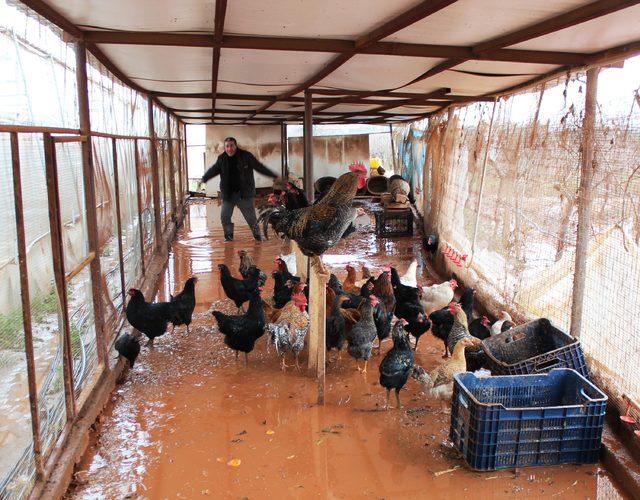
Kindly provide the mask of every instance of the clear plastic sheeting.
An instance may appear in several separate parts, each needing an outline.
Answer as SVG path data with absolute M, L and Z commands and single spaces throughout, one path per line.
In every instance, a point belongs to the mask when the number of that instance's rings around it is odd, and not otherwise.
M 137 143 L 139 163 L 139 168 L 138 183 L 140 187 L 140 193 L 143 210 L 142 214 L 143 230 L 143 234 L 145 245 L 145 262 L 148 262 L 153 252 L 153 243 L 155 236 L 155 231 L 154 212 L 152 190 L 152 173 L 150 153 L 151 142 L 147 140 L 139 140 Z
M 136 136 L 148 136 L 148 102 L 146 97 L 125 85 L 105 68 L 92 54 L 87 53 L 87 70 L 90 116 L 92 130 L 105 133 Z
M 75 69 L 75 54 L 73 46 L 63 41 L 61 30 L 26 9 L 21 3 L 4 0 L 0 0 L 0 82 L 0 123 L 7 124 L 32 125 L 78 128 L 78 114 Z
M 545 315 L 559 327 L 569 332 L 572 304 L 583 132 L 586 74 L 572 74 L 528 90 L 492 102 L 478 103 L 456 108 L 431 118 L 423 134 L 415 124 L 394 128 L 396 151 L 405 178 L 414 180 L 414 191 L 419 195 L 414 175 L 424 165 L 423 179 L 425 228 L 439 233 L 442 251 L 448 244 L 467 258 L 457 261 L 440 255 L 448 270 L 477 290 L 477 296 L 495 316 L 502 308 L 514 312 L 519 321 Z M 607 69 L 600 72 L 596 122 L 593 190 L 581 339 L 593 371 L 613 397 L 625 395 L 640 400 L 640 379 L 633 363 L 640 348 L 640 334 L 631 319 L 640 314 L 640 297 L 637 287 L 624 285 L 640 282 L 640 166 L 640 116 L 637 74 L 640 58 L 628 60 L 624 69 Z M 420 154 L 419 142 L 426 146 L 426 156 Z
M 20 272 L 18 267 L 14 202 L 11 168 L 0 168 L 0 219 L 3 229 L 3 237 L 0 241 L 0 280 L 4 285 L 0 290 L 0 407 L 4 408 L 0 415 L 0 443 L 3 443 L 3 451 L 0 455 L 0 498 L 21 498 L 28 492 L 34 477 L 32 473 L 33 461 L 31 421 L 25 351 L 25 344 L 23 334 L 23 314 L 20 297 Z M 10 157 L 9 134 L 0 134 L 0 165 L 10 165 Z
M 115 174 L 113 166 L 113 152 L 112 139 L 102 138 L 92 138 L 92 144 L 94 163 L 96 199 L 96 209 L 98 225 L 98 235 L 102 278 L 103 302 L 106 306 L 104 310 L 105 330 L 110 340 L 115 328 L 119 312 L 123 308 L 125 292 L 122 288 L 119 252 L 116 197 L 115 188 Z
M 119 140 L 117 144 L 118 154 L 118 168 L 121 227 L 125 281 L 126 288 L 136 287 L 142 271 L 142 260 L 140 242 L 140 231 L 137 200 L 137 177 L 135 161 L 135 140 Z

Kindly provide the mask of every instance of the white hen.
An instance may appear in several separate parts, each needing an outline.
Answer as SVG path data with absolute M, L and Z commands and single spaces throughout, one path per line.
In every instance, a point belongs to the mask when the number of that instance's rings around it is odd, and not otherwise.
M 417 260 L 413 259 L 410 264 L 405 274 L 400 277 L 400 282 L 404 285 L 412 287 L 417 288 L 417 279 L 416 275 L 417 269 Z
M 442 283 L 429 286 L 422 286 L 422 296 L 420 301 L 425 311 L 427 317 L 434 311 L 441 309 L 449 304 L 453 300 L 455 288 L 458 286 L 456 279 L 452 279 Z
M 514 322 L 508 312 L 504 311 L 501 311 L 501 315 L 499 319 L 492 325 L 491 330 L 491 336 L 496 335 L 501 333 L 502 326 L 505 321 Z

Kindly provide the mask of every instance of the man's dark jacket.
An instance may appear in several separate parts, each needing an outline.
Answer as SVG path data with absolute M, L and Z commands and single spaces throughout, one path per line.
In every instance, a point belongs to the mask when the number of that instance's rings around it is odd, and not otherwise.
M 230 184 L 230 177 L 239 173 L 241 177 L 240 182 L 241 188 L 240 192 L 242 199 L 247 199 L 255 197 L 255 182 L 253 172 L 254 170 L 274 179 L 278 176 L 256 159 L 253 154 L 245 150 L 238 148 L 234 156 L 237 158 L 237 172 L 233 172 L 229 161 L 230 157 L 225 152 L 218 156 L 216 161 L 205 173 L 202 178 L 202 182 L 206 182 L 213 177 L 220 175 L 220 191 L 224 200 L 230 199 L 233 194 L 229 188 Z

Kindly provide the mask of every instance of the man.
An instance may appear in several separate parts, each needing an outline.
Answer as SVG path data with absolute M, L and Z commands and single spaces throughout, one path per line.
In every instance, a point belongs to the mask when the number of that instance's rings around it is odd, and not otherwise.
M 253 154 L 237 147 L 237 140 L 232 137 L 227 137 L 224 141 L 225 152 L 219 155 L 215 163 L 206 171 L 201 180 L 203 183 L 220 174 L 220 188 L 222 200 L 221 219 L 225 241 L 232 241 L 234 226 L 231 220 L 235 206 L 240 209 L 256 240 L 261 241 L 260 233 L 254 209 L 255 189 L 254 170 L 272 178 L 278 178 L 275 174 L 255 158 Z

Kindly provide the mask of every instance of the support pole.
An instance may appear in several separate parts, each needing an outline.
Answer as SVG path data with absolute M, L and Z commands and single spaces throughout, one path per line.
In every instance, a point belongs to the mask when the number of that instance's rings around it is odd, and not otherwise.
M 157 142 L 154 125 L 153 106 L 153 102 L 150 95 L 148 98 L 148 120 L 150 143 L 150 151 L 152 175 L 152 190 L 154 209 L 155 239 L 155 246 L 158 247 L 160 243 L 162 234 L 160 215 L 160 195 L 157 148 Z
M 73 361 L 70 336 L 70 328 L 64 260 L 60 203 L 56 159 L 55 144 L 50 133 L 43 133 L 43 139 L 50 227 L 53 269 L 60 315 L 58 324 L 63 341 L 62 351 L 63 363 L 63 383 L 65 395 L 66 413 L 67 422 L 74 421 L 76 414 L 76 404 L 74 391 L 73 370 Z
M 303 170 L 304 184 L 304 189 L 310 203 L 313 203 L 314 198 L 313 177 L 313 119 L 312 94 L 309 90 L 305 90 L 305 108 L 303 128 L 304 150 Z
M 282 122 L 281 125 L 281 175 L 284 179 L 288 177 L 288 152 L 287 131 L 287 127 L 286 123 Z
M 100 363 L 108 365 L 107 354 L 108 350 L 106 345 L 107 337 L 104 331 L 104 320 L 102 294 L 108 292 L 101 289 L 102 277 L 100 259 L 100 247 L 96 208 L 95 185 L 94 181 L 95 175 L 93 162 L 90 117 L 86 63 L 86 48 L 84 42 L 75 42 L 76 66 L 76 75 L 78 99 L 80 132 L 88 138 L 81 143 L 83 170 L 84 196 L 85 204 L 89 252 L 94 252 L 96 257 L 90 262 L 90 272 L 92 284 L 92 295 L 98 359 Z
M 32 328 L 32 322 L 29 287 L 27 260 L 26 242 L 23 207 L 18 133 L 12 131 L 10 135 L 13 174 L 14 203 L 16 227 L 18 258 L 20 273 L 20 284 L 23 325 L 25 337 L 25 353 L 26 359 L 33 443 L 33 450 L 37 477 L 41 478 L 44 471 L 40 430 L 40 418 L 34 354 Z
M 118 163 L 117 148 L 117 140 L 112 137 L 112 154 L 113 158 L 114 180 L 115 208 L 116 206 L 116 224 L 118 235 L 118 252 L 120 271 L 120 277 L 123 311 L 126 307 L 125 271 L 124 266 L 124 253 L 122 237 L 121 211 L 120 200 Z
M 392 124 L 389 124 L 389 131 L 391 144 L 392 158 L 394 173 L 394 174 L 398 174 L 397 161 L 394 142 L 393 139 L 393 133 Z
M 309 332 L 309 351 L 308 366 L 311 371 L 315 369 L 318 388 L 318 404 L 324 404 L 326 339 L 325 335 L 326 319 L 326 285 L 330 276 L 321 274 L 314 268 L 309 266 L 308 270 L 309 274 L 309 317 L 310 321 Z
M 143 211 L 141 191 L 141 183 L 142 181 L 138 143 L 138 139 L 134 139 L 136 181 L 136 197 L 138 212 L 139 238 L 141 257 L 141 269 L 143 277 L 146 273 L 145 258 L 145 234 L 143 220 Z
M 587 71 L 585 106 L 585 113 L 582 128 L 582 140 L 581 173 L 578 201 L 578 219 L 574 275 L 572 297 L 572 304 L 570 328 L 571 335 L 576 338 L 580 337 L 582 321 L 587 267 L 587 258 L 589 239 L 589 229 L 592 199 L 592 185 L 594 170 L 595 117 L 599 68 L 592 68 Z

